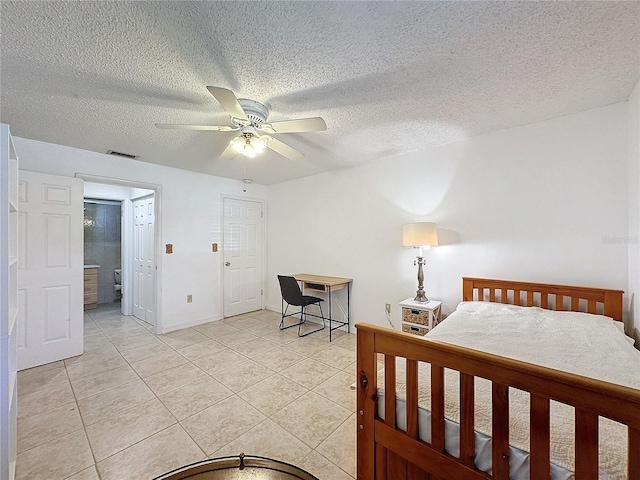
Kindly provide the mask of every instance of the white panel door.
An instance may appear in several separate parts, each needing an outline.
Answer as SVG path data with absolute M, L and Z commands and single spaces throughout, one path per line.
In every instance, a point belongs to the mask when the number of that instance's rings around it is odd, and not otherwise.
M 133 315 L 155 325 L 155 271 L 155 238 L 154 234 L 155 222 L 155 199 L 153 195 L 132 201 L 134 218 L 134 269 L 133 292 Z
M 17 350 L 19 370 L 28 368 L 83 354 L 83 180 L 74 178 L 57 176 L 25 171 L 20 171 L 18 192 L 20 213 L 18 279 L 18 300 L 21 308 L 18 320 L 18 341 Z
M 262 203 L 231 199 L 224 199 L 223 205 L 224 211 L 223 240 L 224 262 L 224 316 L 227 317 L 262 309 Z

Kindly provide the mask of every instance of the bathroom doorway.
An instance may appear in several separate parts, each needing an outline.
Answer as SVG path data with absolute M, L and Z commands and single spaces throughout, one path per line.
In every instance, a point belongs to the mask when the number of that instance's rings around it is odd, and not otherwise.
M 84 294 L 84 306 L 85 310 L 95 309 L 100 305 L 119 303 L 121 299 L 121 254 L 122 248 L 121 201 L 92 198 L 84 198 L 84 261 L 85 271 Z
M 156 248 L 154 234 L 144 253 L 155 263 L 148 273 L 151 280 L 146 281 L 145 301 L 148 311 L 152 313 L 142 317 L 134 311 L 138 294 L 138 286 L 135 275 L 137 244 L 135 212 L 134 206 L 143 198 L 157 200 L 159 191 L 126 184 L 99 183 L 92 178 L 85 178 L 84 187 L 85 211 L 85 309 L 97 306 L 99 315 L 103 314 L 102 310 L 107 310 L 128 316 L 134 315 L 147 323 L 148 330 L 158 331 L 156 311 L 158 312 L 156 291 L 158 270 L 155 266 Z M 90 281 L 97 277 L 97 285 L 92 287 Z M 152 224 L 150 228 L 156 230 L 159 225 Z M 99 294 L 92 297 L 92 288 Z M 112 207 L 118 210 L 117 217 L 114 210 L 107 210 Z M 95 300 L 95 306 L 86 303 Z

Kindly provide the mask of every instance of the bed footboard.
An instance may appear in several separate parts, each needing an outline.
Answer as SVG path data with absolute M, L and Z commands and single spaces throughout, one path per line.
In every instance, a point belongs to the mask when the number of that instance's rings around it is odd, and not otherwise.
M 492 478 L 504 480 L 509 479 L 509 418 L 508 387 L 513 387 L 529 392 L 531 396 L 530 409 L 531 442 L 530 447 L 530 479 L 550 479 L 550 401 L 554 400 L 575 407 L 575 480 L 596 480 L 598 476 L 598 418 L 602 416 L 626 425 L 628 433 L 627 479 L 640 480 L 640 391 L 571 374 L 411 335 L 385 328 L 359 323 L 357 327 L 357 476 L 359 480 L 483 479 Z M 484 473 L 474 467 L 474 385 L 476 377 L 488 379 L 492 384 L 492 475 Z M 445 452 L 444 368 L 458 371 L 460 380 L 460 454 L 458 459 Z M 431 443 L 418 439 L 418 362 L 429 362 L 431 370 Z M 406 432 L 396 427 L 396 357 L 406 358 Z M 378 383 L 377 374 L 378 354 L 384 355 L 385 420 L 378 417 Z

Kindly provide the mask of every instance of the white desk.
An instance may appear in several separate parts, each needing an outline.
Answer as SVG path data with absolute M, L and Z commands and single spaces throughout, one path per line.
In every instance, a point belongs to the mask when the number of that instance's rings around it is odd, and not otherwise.
M 330 343 L 332 339 L 332 331 L 347 325 L 347 332 L 350 332 L 350 292 L 353 279 L 349 278 L 335 277 L 307 274 L 295 274 L 293 278 L 302 283 L 302 287 L 303 295 L 305 289 L 314 291 L 327 293 L 328 313 L 328 319 L 330 324 L 329 337 Z M 332 318 L 332 293 L 345 288 L 347 289 L 347 300 L 346 321 L 342 320 L 336 320 Z M 337 327 L 332 327 L 332 323 L 337 323 Z

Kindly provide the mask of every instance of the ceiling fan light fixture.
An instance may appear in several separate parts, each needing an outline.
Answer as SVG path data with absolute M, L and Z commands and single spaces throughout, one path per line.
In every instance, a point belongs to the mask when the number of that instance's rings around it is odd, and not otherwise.
M 266 142 L 262 137 L 256 136 L 252 136 L 250 142 L 255 151 L 258 153 L 262 152 L 266 147 Z
M 252 158 L 263 151 L 266 147 L 268 139 L 259 136 L 251 132 L 242 132 L 244 133 L 232 139 L 230 143 L 234 151 L 247 157 Z
M 241 134 L 240 136 L 233 138 L 230 143 L 233 149 L 238 153 L 243 153 L 243 150 L 246 143 L 246 138 L 242 135 Z

